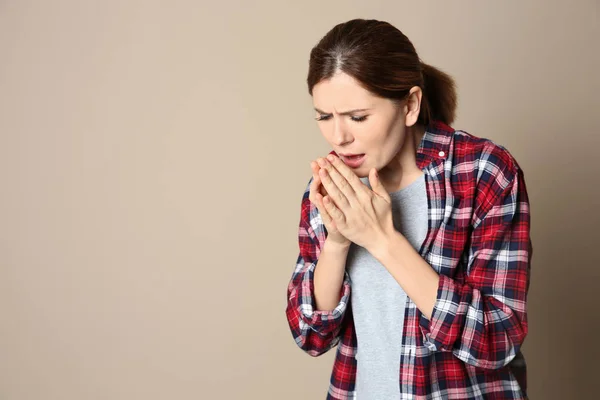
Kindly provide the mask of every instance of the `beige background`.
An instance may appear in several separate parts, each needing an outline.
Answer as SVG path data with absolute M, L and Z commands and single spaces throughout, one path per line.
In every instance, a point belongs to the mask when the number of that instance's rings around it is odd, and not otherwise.
M 456 127 L 507 146 L 525 170 L 532 207 L 533 277 L 529 300 L 530 334 L 525 343 L 531 399 L 584 399 L 598 394 L 598 250 L 599 52 L 598 1 L 481 1 L 441 2 L 373 1 L 252 2 L 154 1 L 4 1 L 0 5 L 0 400 L 164 399 L 323 399 L 327 389 L 334 352 L 313 359 L 295 346 L 285 318 L 286 290 L 298 251 L 296 237 L 302 192 L 310 176 L 309 161 L 330 151 L 317 128 L 305 84 L 309 50 L 335 24 L 357 17 L 387 19 L 410 37 L 423 60 L 455 76 L 461 97 Z

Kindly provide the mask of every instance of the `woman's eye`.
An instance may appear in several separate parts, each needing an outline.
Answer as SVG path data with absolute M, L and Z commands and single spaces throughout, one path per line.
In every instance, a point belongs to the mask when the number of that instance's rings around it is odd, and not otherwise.
M 355 122 L 362 122 L 366 120 L 367 118 L 367 116 L 364 116 L 360 117 L 351 117 L 351 120 Z M 331 115 L 322 115 L 315 118 L 318 121 L 325 121 L 330 119 L 331 117 Z

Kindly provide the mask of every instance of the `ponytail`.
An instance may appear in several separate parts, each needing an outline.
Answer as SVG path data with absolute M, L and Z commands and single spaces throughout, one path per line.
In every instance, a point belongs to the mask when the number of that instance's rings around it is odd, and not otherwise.
M 420 112 L 418 121 L 424 125 L 428 125 L 433 120 L 439 120 L 450 126 L 454 120 L 457 106 L 457 97 L 455 81 L 451 76 L 432 66 L 421 62 L 424 86 Z

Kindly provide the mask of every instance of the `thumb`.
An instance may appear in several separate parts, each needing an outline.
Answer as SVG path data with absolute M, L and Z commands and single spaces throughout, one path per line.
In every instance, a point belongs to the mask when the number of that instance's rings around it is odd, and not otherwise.
M 369 182 L 373 191 L 385 199 L 389 201 L 392 199 L 390 197 L 380 180 L 376 169 L 372 168 L 369 173 Z

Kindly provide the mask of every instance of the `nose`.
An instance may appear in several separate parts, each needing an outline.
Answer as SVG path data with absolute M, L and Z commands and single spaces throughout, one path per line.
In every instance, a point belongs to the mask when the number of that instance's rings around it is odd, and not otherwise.
M 352 140 L 352 135 L 348 130 L 343 122 L 339 119 L 334 118 L 332 138 L 333 143 L 338 146 L 341 146 Z

